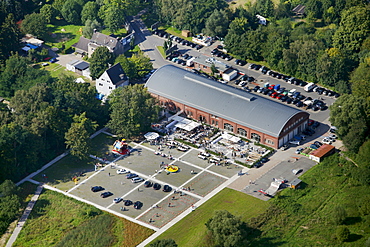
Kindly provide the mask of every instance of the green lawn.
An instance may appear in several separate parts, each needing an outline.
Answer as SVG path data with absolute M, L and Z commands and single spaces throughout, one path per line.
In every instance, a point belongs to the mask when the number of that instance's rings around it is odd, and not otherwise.
M 13 246 L 20 246 L 24 247 L 31 246 L 92 246 L 96 247 L 117 246 L 135 246 L 151 235 L 154 231 L 128 221 L 103 212 L 95 207 L 77 201 L 55 192 L 46 190 L 40 196 L 25 225 Z
M 119 29 L 117 32 L 116 32 L 113 34 L 121 37 L 125 37 L 127 34 L 127 30 L 124 28 Z M 110 35 L 112 33 L 106 29 L 104 30 L 103 30 L 100 32 L 106 35 Z
M 225 188 L 190 214 L 183 219 L 168 230 L 158 237 L 158 239 L 166 239 L 170 238 L 174 239 L 179 246 L 183 247 L 190 246 L 188 247 L 205 246 L 204 242 L 207 232 L 205 224 L 207 220 L 213 216 L 214 211 L 219 210 L 227 210 L 234 215 L 239 216 L 245 221 L 262 213 L 265 211 L 269 204 L 266 202 L 237 191 L 231 189 Z
M 77 43 L 79 39 L 82 34 L 82 30 L 83 26 L 74 25 L 70 25 L 66 23 L 67 22 L 60 20 L 62 21 L 58 21 L 55 25 L 51 24 L 48 24 L 47 29 L 48 27 L 48 33 L 44 40 L 45 40 L 45 45 L 49 46 L 50 47 L 54 47 L 61 48 L 63 43 L 65 44 L 65 48 L 66 50 L 70 48 L 73 44 Z
M 102 157 L 107 154 L 111 151 L 114 143 L 117 138 L 118 137 L 112 137 L 112 136 L 101 133 L 92 139 L 92 152 L 91 154 L 99 156 L 97 157 Z
M 158 46 L 156 47 L 164 59 L 166 57 L 165 54 L 165 52 L 163 46 Z
M 67 190 L 73 187 L 75 183 L 71 180 L 75 176 L 79 177 L 79 174 L 84 173 L 84 176 L 90 176 L 90 174 L 94 173 L 94 160 L 92 159 L 82 161 L 71 155 L 67 155 L 67 156 L 63 158 L 41 173 L 37 174 L 33 179 L 37 181 L 44 182 L 61 190 Z M 46 174 L 46 179 L 41 175 Z

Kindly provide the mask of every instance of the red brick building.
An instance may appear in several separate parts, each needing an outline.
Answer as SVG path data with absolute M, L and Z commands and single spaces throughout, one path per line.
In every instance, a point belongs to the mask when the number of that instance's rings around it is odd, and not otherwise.
M 171 111 L 176 112 L 182 111 L 188 117 L 211 125 L 244 137 L 249 139 L 253 139 L 271 147 L 278 148 L 291 139 L 302 130 L 306 128 L 309 117 L 308 113 L 244 91 L 233 87 L 216 82 L 190 72 L 171 65 L 166 65 L 157 70 L 146 83 L 149 92 L 158 99 L 160 105 Z

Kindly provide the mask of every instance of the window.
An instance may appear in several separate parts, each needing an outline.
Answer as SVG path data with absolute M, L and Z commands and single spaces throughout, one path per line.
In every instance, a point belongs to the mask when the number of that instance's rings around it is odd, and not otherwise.
M 113 87 L 109 87 L 110 91 L 112 88 Z
M 274 142 L 271 140 L 267 139 L 265 139 L 265 143 L 272 144 L 273 146 Z
M 224 125 L 224 129 L 228 131 L 233 132 L 234 130 L 233 131 L 233 126 L 231 124 L 225 123 Z
M 103 84 L 101 83 L 99 83 L 99 86 L 103 86 Z
M 242 136 L 246 137 L 247 135 L 246 129 L 245 131 L 243 128 L 238 128 L 237 133 Z
M 251 133 L 251 138 L 258 142 L 260 142 L 261 139 L 260 135 L 259 135 L 255 133 Z

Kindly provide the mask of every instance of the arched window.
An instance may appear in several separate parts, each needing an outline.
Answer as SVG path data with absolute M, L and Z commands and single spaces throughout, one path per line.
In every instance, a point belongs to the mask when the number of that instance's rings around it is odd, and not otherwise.
M 247 131 L 242 128 L 238 128 L 237 133 L 242 136 L 246 137 L 247 135 Z
M 225 123 L 224 125 L 224 129 L 228 131 L 233 132 L 233 126 L 231 124 Z
M 259 135 L 255 133 L 251 133 L 251 138 L 258 142 L 260 142 L 261 139 L 260 135 Z

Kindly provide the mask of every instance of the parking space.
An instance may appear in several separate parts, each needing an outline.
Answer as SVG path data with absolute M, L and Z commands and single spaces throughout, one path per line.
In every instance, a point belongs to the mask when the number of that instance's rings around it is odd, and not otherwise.
M 267 200 L 271 198 L 267 196 L 258 191 L 265 190 L 269 188 L 271 183 L 275 179 L 282 179 L 287 181 L 286 184 L 280 187 L 283 188 L 290 189 L 288 184 L 296 178 L 303 174 L 315 165 L 317 163 L 303 156 L 297 155 L 297 159 L 291 159 L 281 162 L 275 166 L 255 181 L 251 181 L 242 191 L 248 194 L 263 200 Z M 303 170 L 296 175 L 291 171 L 301 169 Z M 245 179 L 249 179 L 246 176 Z
M 204 197 L 205 196 L 210 192 L 220 185 L 224 182 L 226 181 L 226 179 L 208 172 L 204 171 L 192 180 L 185 184 L 184 187 L 186 189 L 192 193 L 199 195 Z
M 193 177 L 200 172 L 201 172 L 201 170 L 194 167 L 186 164 L 182 162 L 176 162 L 173 164 L 179 167 L 179 172 L 175 173 L 168 173 L 164 171 L 162 171 L 155 176 L 155 178 L 159 180 L 172 185 L 178 187 L 182 185 L 187 181 Z

